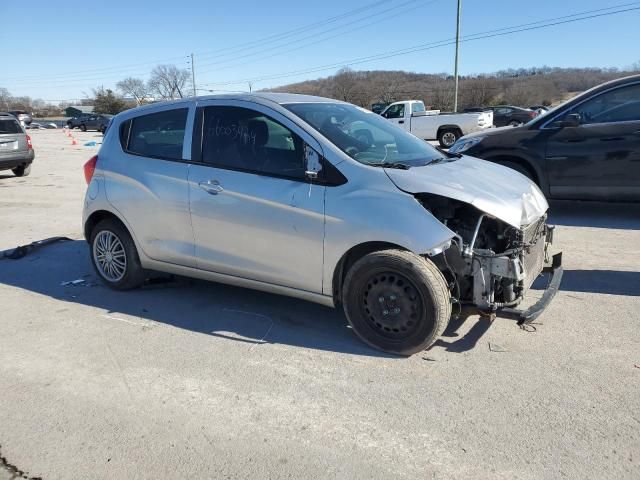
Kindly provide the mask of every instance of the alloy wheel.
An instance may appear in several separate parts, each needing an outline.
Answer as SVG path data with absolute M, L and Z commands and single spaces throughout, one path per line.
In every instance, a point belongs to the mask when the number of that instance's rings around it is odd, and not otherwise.
M 119 238 L 112 232 L 107 230 L 103 230 L 95 237 L 93 245 L 93 256 L 95 264 L 99 272 L 104 278 L 110 282 L 118 282 L 126 275 L 127 263 L 126 253 L 123 245 Z

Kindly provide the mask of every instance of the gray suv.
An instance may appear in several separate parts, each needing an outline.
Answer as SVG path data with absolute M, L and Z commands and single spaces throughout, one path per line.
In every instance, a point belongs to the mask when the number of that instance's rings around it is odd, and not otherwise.
M 0 170 L 12 170 L 14 174 L 19 177 L 29 175 L 31 169 L 31 165 L 35 156 L 30 137 L 26 133 L 24 129 L 15 116 L 7 113 L 0 113 Z
M 122 290 L 142 286 L 150 269 L 297 297 L 332 307 L 342 306 L 355 333 L 372 347 L 407 356 L 430 346 L 444 330 L 452 314 L 465 310 L 512 317 L 525 324 L 539 315 L 557 291 L 562 273 L 560 255 L 550 256 L 553 228 L 546 223 L 547 202 L 537 186 L 524 176 L 505 167 L 464 156 L 444 153 L 373 113 L 347 103 L 303 95 L 261 93 L 193 98 L 145 106 L 115 116 L 98 154 L 85 164 L 86 191 L 83 222 L 92 264 L 100 278 L 111 288 Z M 516 309 L 537 276 L 546 268 L 553 273 L 542 299 L 524 311 Z

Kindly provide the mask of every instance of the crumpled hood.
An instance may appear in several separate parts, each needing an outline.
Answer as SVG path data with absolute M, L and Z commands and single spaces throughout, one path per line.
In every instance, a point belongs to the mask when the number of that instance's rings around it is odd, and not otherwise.
M 544 214 L 548 209 L 548 203 L 539 188 L 525 176 L 511 169 L 486 161 L 464 156 L 458 160 L 419 167 L 413 167 L 407 170 L 393 169 L 384 169 L 393 183 L 400 189 L 411 194 L 430 193 L 458 200 L 472 205 L 480 210 L 501 220 L 517 228 L 529 224 Z

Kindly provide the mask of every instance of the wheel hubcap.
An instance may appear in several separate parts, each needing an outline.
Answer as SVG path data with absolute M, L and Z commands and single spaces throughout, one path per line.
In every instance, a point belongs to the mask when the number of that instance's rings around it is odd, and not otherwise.
M 366 317 L 374 329 L 383 336 L 395 339 L 405 338 L 413 334 L 418 327 L 418 321 L 423 309 L 421 297 L 411 282 L 405 277 L 394 272 L 384 272 L 371 277 L 364 289 L 362 301 L 363 309 Z
M 443 142 L 446 146 L 451 146 L 456 140 L 455 134 L 451 133 L 446 133 L 442 136 Z
M 123 245 L 119 239 L 114 233 L 104 230 L 95 237 L 93 247 L 93 255 L 95 263 L 100 274 L 109 281 L 114 282 L 120 281 L 125 276 L 127 264 L 126 254 Z

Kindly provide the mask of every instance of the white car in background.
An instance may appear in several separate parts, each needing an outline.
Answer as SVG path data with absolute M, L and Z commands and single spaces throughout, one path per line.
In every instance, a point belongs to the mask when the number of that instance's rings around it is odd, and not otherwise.
M 392 103 L 381 113 L 383 117 L 396 124 L 423 140 L 438 140 L 442 148 L 449 148 L 462 136 L 493 127 L 493 111 L 487 111 L 468 113 L 442 113 L 438 110 L 426 110 L 423 102 L 418 100 L 409 100 Z

